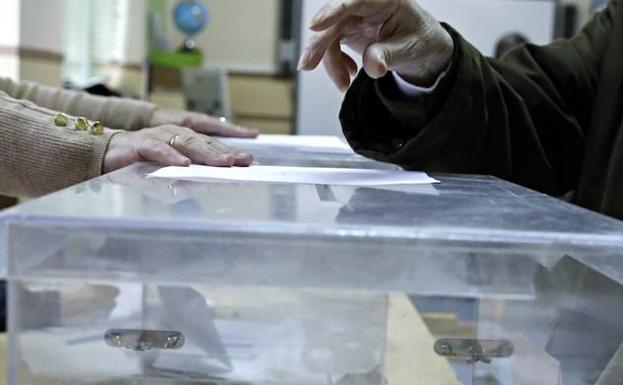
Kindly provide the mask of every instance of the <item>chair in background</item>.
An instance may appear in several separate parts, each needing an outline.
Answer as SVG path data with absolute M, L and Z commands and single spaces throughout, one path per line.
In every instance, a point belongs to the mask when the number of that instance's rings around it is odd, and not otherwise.
M 228 120 L 232 120 L 232 113 L 228 85 L 228 76 L 227 71 L 220 69 L 192 68 L 182 69 L 182 83 L 186 101 L 186 106 L 188 110 L 205 113 L 217 117 L 223 117 Z

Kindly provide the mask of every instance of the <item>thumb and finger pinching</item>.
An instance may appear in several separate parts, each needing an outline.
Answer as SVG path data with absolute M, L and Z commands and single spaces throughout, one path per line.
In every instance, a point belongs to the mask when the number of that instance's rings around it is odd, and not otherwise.
M 389 52 L 383 43 L 373 43 L 364 50 L 363 57 L 363 68 L 368 76 L 374 79 L 379 79 L 386 75 L 389 69 Z

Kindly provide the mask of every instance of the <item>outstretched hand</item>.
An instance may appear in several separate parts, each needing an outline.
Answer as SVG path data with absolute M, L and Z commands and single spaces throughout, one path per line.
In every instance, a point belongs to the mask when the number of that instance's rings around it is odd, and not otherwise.
M 198 133 L 190 128 L 168 124 L 132 132 L 119 132 L 113 136 L 104 157 L 103 172 L 107 173 L 140 161 L 153 161 L 169 166 L 188 166 L 192 163 L 214 166 L 249 166 L 254 158 L 249 154 L 241 152 L 223 144 L 217 140 L 206 135 Z

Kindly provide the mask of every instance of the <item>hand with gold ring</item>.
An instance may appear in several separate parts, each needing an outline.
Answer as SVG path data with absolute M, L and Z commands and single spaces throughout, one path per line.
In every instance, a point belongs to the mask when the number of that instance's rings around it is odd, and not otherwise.
M 254 158 L 249 154 L 241 152 L 223 144 L 217 140 L 206 135 L 198 133 L 187 127 L 172 125 L 163 125 L 157 127 L 144 129 L 132 132 L 119 132 L 113 136 L 104 157 L 103 172 L 107 173 L 139 161 L 151 161 L 170 166 L 188 166 L 192 163 L 205 165 L 226 167 L 235 166 L 249 166 Z

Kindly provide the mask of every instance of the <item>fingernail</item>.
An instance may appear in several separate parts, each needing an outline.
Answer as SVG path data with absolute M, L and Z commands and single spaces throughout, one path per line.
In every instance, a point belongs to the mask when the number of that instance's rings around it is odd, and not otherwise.
M 366 67 L 364 64 L 364 68 L 369 77 L 374 79 L 378 79 L 386 75 L 388 70 L 388 66 L 382 53 L 376 53 L 372 59 Z
M 259 130 L 257 129 L 245 129 L 246 131 L 246 136 L 248 136 L 250 138 L 254 138 L 258 136 L 259 134 Z
M 229 154 L 225 155 L 221 155 L 217 158 L 220 160 L 224 162 L 230 163 L 234 162 L 235 159 L 233 155 Z
M 301 55 L 297 66 L 297 70 L 299 71 L 304 70 L 307 68 L 309 60 L 311 55 L 309 51 L 310 50 L 305 49 Z
M 179 157 L 180 163 L 181 163 L 188 166 L 189 165 L 191 164 L 191 160 L 188 157 L 182 156 Z
M 323 10 L 316 14 L 312 19 L 310 25 L 311 28 L 313 28 L 316 26 L 324 19 L 327 12 Z
M 316 26 L 326 18 L 332 8 L 330 5 L 326 5 L 326 6 L 319 10 L 313 18 L 312 17 L 311 26 L 312 28 Z
M 380 69 L 382 73 L 383 72 L 386 73 L 388 68 L 388 65 L 385 58 L 385 54 L 384 56 L 383 53 L 379 52 L 377 57 L 378 57 Z

